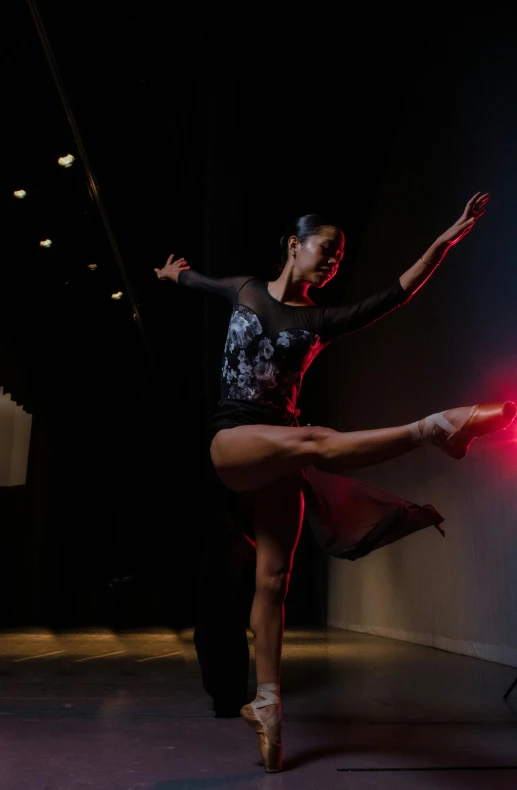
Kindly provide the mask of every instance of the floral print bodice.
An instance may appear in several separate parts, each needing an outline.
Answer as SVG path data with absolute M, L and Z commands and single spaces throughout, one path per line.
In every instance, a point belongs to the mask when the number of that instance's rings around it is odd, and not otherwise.
M 251 401 L 264 405 L 277 407 L 285 411 L 294 412 L 303 374 L 322 347 L 320 339 L 317 335 L 304 329 L 292 328 L 270 335 L 265 332 L 258 317 L 252 309 L 238 303 L 230 318 L 228 333 L 223 355 L 223 364 L 221 374 L 221 398 Z
M 296 403 L 304 374 L 313 360 L 329 342 L 372 323 L 407 301 L 409 297 L 398 281 L 387 290 L 353 305 L 343 307 L 291 306 L 278 301 L 270 294 L 266 283 L 255 277 L 210 278 L 189 269 L 180 273 L 179 284 L 219 294 L 231 300 L 233 306 L 223 356 L 221 374 L 221 399 L 239 400 L 279 409 L 284 413 L 296 413 Z

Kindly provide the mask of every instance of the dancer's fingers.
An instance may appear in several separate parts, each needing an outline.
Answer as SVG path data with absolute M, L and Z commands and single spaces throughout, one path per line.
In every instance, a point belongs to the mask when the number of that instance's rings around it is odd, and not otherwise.
M 476 192 L 470 199 L 467 203 L 463 212 L 458 221 L 458 224 L 465 222 L 471 215 L 478 199 L 482 194 L 481 192 Z

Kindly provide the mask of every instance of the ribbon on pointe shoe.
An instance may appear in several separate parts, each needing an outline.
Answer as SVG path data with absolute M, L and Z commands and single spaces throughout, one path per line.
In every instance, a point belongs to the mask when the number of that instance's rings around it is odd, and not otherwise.
M 410 425 L 412 436 L 416 444 L 421 445 L 427 442 L 430 442 L 433 436 L 434 427 L 437 426 L 443 429 L 446 433 L 450 435 L 456 430 L 452 424 L 444 417 L 443 413 L 437 413 L 427 416 L 424 420 L 424 424 L 421 432 L 419 426 L 420 421 L 415 422 Z
M 280 705 L 279 686 L 275 683 L 268 683 L 257 685 L 257 695 L 263 698 L 260 700 L 254 700 L 251 705 L 255 712 L 270 705 L 275 705 L 276 709 L 270 716 L 264 719 L 257 712 L 257 716 L 265 729 L 268 730 L 276 726 L 280 720 Z

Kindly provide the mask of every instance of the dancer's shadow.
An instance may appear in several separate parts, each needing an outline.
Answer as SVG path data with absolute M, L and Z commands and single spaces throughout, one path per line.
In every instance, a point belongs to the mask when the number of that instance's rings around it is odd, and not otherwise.
M 472 726 L 479 726 L 505 728 L 514 727 L 517 742 L 517 724 L 513 722 L 484 723 L 446 722 L 447 732 L 440 738 L 440 724 L 435 722 L 390 722 L 393 727 L 432 727 L 432 738 L 428 745 L 417 742 L 395 742 L 395 736 L 389 733 L 386 738 L 386 722 L 379 722 L 379 733 L 384 729 L 385 736 L 371 743 L 368 736 L 368 742 L 361 744 L 361 735 L 351 736 L 355 727 L 369 725 L 370 733 L 376 723 L 336 716 L 314 717 L 311 724 L 318 733 L 327 732 L 326 744 L 322 747 L 304 750 L 284 761 L 283 771 L 288 772 L 333 756 L 340 756 L 342 761 L 338 768 L 347 771 L 347 756 L 353 755 L 356 767 L 358 754 L 367 760 L 370 754 L 374 760 L 360 766 L 363 772 L 371 765 L 372 772 L 381 770 L 378 756 L 379 752 L 386 756 L 386 768 L 401 768 L 410 773 L 412 769 L 421 772 L 426 768 L 435 775 L 437 786 L 443 787 L 443 772 L 454 770 L 454 787 L 472 788 L 472 771 L 492 767 L 499 773 L 505 766 L 509 770 L 517 768 L 517 759 L 510 758 L 512 750 L 508 749 L 509 760 L 501 764 L 501 753 L 494 754 L 492 759 L 487 749 L 477 760 L 475 751 L 469 754 L 466 750 L 464 730 Z M 452 727 L 463 727 L 462 732 L 458 734 L 451 732 Z M 400 754 L 399 764 L 393 758 Z M 461 738 L 460 743 L 454 743 L 455 738 Z
M 444 790 L 448 788 L 471 790 L 473 785 L 472 772 L 483 768 L 485 787 L 494 787 L 494 776 L 488 768 L 496 769 L 497 785 L 502 790 L 514 788 L 515 765 L 500 765 L 500 754 L 492 760 L 486 750 L 479 761 L 465 753 L 465 745 L 452 743 L 450 735 L 437 745 L 434 739 L 428 749 L 418 743 L 390 743 L 386 741 L 358 745 L 357 741 L 347 748 L 346 738 L 350 736 L 350 729 L 358 721 L 344 721 L 339 716 L 313 720 L 314 727 L 327 729 L 334 741 L 320 748 L 306 750 L 285 761 L 282 773 L 270 775 L 264 773 L 261 764 L 257 762 L 255 771 L 216 776 L 198 777 L 164 780 L 152 785 L 148 790 L 215 790 L 219 788 L 254 786 L 263 790 L 280 790 L 284 787 L 283 776 L 314 762 L 323 762 L 327 757 L 338 756 L 343 758 L 339 767 L 322 764 L 321 769 L 336 774 L 336 788 L 347 775 L 347 756 L 352 754 L 356 761 L 359 754 L 367 760 L 370 753 L 374 759 L 371 764 L 372 772 L 382 770 L 376 757 L 380 750 L 387 756 L 385 770 L 400 768 L 400 787 L 410 787 L 416 775 L 425 775 L 426 787 L 435 786 Z M 369 763 L 360 766 L 361 772 L 368 771 Z M 393 756 L 401 754 L 399 764 L 393 760 Z M 445 784 L 447 774 L 451 775 L 450 784 Z M 300 775 L 300 788 L 304 782 L 304 776 Z M 513 726 L 507 724 L 493 726 Z

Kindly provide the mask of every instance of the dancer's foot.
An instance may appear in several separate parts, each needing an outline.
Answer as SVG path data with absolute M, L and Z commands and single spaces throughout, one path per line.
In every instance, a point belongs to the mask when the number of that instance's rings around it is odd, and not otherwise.
M 241 715 L 244 719 L 255 731 L 258 738 L 259 747 L 266 773 L 282 771 L 281 711 L 280 705 L 279 686 L 275 683 L 258 684 L 256 700 L 242 707 Z
M 515 418 L 517 411 L 517 405 L 511 401 L 504 402 L 481 404 L 473 406 L 455 408 L 436 414 L 431 415 L 411 426 L 415 440 L 420 444 L 433 444 L 444 450 L 447 454 L 456 459 L 460 459 L 465 456 L 472 442 L 480 436 L 507 428 Z

